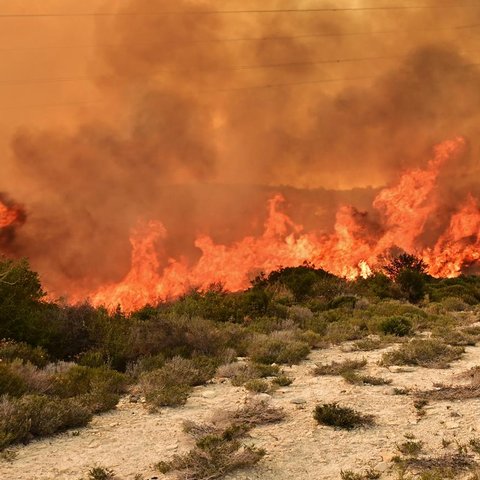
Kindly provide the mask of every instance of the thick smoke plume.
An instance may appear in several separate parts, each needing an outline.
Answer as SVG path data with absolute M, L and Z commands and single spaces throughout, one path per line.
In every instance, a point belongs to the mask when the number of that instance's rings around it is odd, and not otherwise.
M 326 231 L 333 226 L 336 208 L 348 202 L 361 211 L 368 208 L 377 188 L 389 183 L 406 169 L 426 166 L 435 144 L 461 134 L 468 142 L 465 152 L 444 168 L 438 180 L 443 204 L 424 235 L 433 237 L 445 228 L 449 216 L 466 193 L 479 194 L 480 69 L 476 64 L 478 30 L 467 27 L 480 17 L 480 7 L 441 8 L 395 11 L 210 14 L 152 14 L 173 9 L 171 0 L 132 0 L 121 12 L 145 12 L 153 15 L 121 15 L 97 30 L 101 71 L 94 72 L 106 105 L 72 131 L 18 131 L 11 143 L 16 162 L 8 192 L 26 205 L 30 218 L 13 240 L 17 254 L 29 256 L 51 290 L 59 295 L 120 280 L 130 268 L 129 232 L 141 221 L 161 220 L 169 232 L 161 259 L 185 257 L 192 264 L 200 254 L 193 241 L 197 234 L 211 234 L 216 242 L 228 242 L 263 230 L 265 200 L 275 192 L 282 192 L 287 199 L 286 212 L 306 227 Z M 219 9 L 219 2 L 176 0 L 175 12 Z M 285 1 L 255 2 L 231 2 L 228 9 L 285 9 Z M 316 1 L 296 2 L 296 8 L 318 8 Z M 346 6 L 364 6 L 365 2 L 352 2 Z M 422 2 L 435 8 L 438 1 Z

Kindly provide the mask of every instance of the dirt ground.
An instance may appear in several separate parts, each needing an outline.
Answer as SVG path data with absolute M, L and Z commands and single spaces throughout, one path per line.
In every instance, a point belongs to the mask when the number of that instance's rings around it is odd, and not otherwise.
M 315 351 L 301 365 L 285 368 L 286 373 L 296 379 L 291 386 L 281 388 L 271 395 L 259 394 L 276 406 L 283 407 L 287 414 L 286 420 L 281 423 L 253 429 L 247 442 L 266 449 L 268 453 L 255 468 L 231 474 L 227 480 L 338 480 L 342 469 L 360 471 L 371 466 L 384 473 L 381 478 L 392 479 L 397 475 L 391 469 L 393 456 L 398 454 L 397 444 L 404 442 L 406 433 L 424 442 L 426 451 L 434 455 L 446 453 L 441 439 L 452 440 L 452 452 L 457 442 L 464 443 L 480 435 L 479 400 L 430 402 L 425 408 L 426 414 L 419 419 L 411 396 L 394 394 L 394 388 L 430 389 L 437 383 L 460 383 L 459 374 L 480 363 L 480 347 L 467 347 L 465 355 L 448 369 L 441 370 L 412 367 L 382 367 L 377 364 L 384 350 L 368 352 L 348 352 L 345 346 Z M 143 403 L 131 403 L 129 397 L 123 398 L 116 410 L 96 417 L 86 428 L 12 448 L 15 457 L 12 461 L 0 460 L 0 479 L 5 480 L 80 480 L 93 465 L 112 468 L 121 479 L 133 480 L 137 473 L 148 479 L 164 477 L 153 469 L 153 465 L 160 460 L 168 460 L 173 454 L 184 452 L 192 446 L 192 440 L 182 430 L 183 420 L 208 421 L 216 410 L 236 410 L 251 394 L 223 379 L 214 379 L 210 384 L 197 388 L 183 408 L 166 408 L 155 414 L 148 413 Z M 334 401 L 375 416 L 376 425 L 372 428 L 349 431 L 339 431 L 318 425 L 311 415 L 316 404 Z M 384 386 L 357 386 L 348 384 L 340 377 L 316 377 L 311 373 L 315 364 L 347 359 L 366 358 L 368 362 L 365 372 L 392 380 L 392 384 Z

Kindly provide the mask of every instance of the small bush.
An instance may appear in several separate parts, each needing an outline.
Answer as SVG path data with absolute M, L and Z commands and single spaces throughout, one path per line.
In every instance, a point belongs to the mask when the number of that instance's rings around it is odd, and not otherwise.
M 353 350 L 362 351 L 371 351 L 383 348 L 385 346 L 385 342 L 383 340 L 369 337 L 356 341 L 353 345 Z
M 268 382 L 264 380 L 260 379 L 255 379 L 249 381 L 244 384 L 245 388 L 249 391 L 257 393 L 265 393 L 269 392 L 271 388 Z
M 330 364 L 326 364 L 318 365 L 314 370 L 314 374 L 317 375 L 327 376 L 345 375 L 365 367 L 367 363 L 366 358 L 361 360 L 346 360 L 342 362 L 335 362 L 335 361 Z
M 9 398 L 5 396 L 1 398 L 0 405 L 0 449 L 4 448 L 10 444 L 22 441 L 26 441 L 35 436 L 47 436 L 67 429 L 86 425 L 91 419 L 91 413 L 78 399 L 63 399 L 37 395 L 27 395 L 19 399 Z
M 405 344 L 395 351 L 383 354 L 382 363 L 385 365 L 407 365 L 420 366 L 430 368 L 448 368 L 450 362 L 459 359 L 464 352 L 464 347 L 452 347 L 440 341 L 431 339 L 423 340 L 415 339 Z
M 279 363 L 280 364 L 294 364 L 299 362 L 307 357 L 310 351 L 310 347 L 306 343 L 296 340 L 292 334 L 288 332 L 275 332 L 269 336 L 259 336 L 255 337 L 249 350 L 249 355 L 254 362 L 265 364 Z
M 88 473 L 88 480 L 115 480 L 115 473 L 110 469 L 105 468 L 101 467 L 93 467 Z
M 0 395 L 4 395 L 8 394 L 14 396 L 20 396 L 27 392 L 27 386 L 25 382 L 20 375 L 16 373 L 10 368 L 8 364 L 0 364 Z
M 273 379 L 272 382 L 273 384 L 278 386 L 281 387 L 285 387 L 289 386 L 293 383 L 293 379 L 285 375 L 281 375 Z
M 386 319 L 381 322 L 380 327 L 381 332 L 386 335 L 391 335 L 401 337 L 407 336 L 412 333 L 413 325 L 411 320 L 405 317 L 398 316 L 396 317 L 391 317 Z
M 381 473 L 373 469 L 369 469 L 362 473 L 357 473 L 350 471 L 341 471 L 341 480 L 375 480 L 381 478 Z
M 44 349 L 40 347 L 34 347 L 22 342 L 15 342 L 11 340 L 0 340 L 0 361 L 6 362 L 10 362 L 16 359 L 20 359 L 24 362 L 28 362 L 40 368 L 45 367 L 48 363 L 49 359 L 48 352 Z
M 140 384 L 147 402 L 151 404 L 153 408 L 168 406 L 175 406 L 184 405 L 193 386 L 202 384 L 215 373 L 217 367 L 216 363 L 211 363 L 207 362 L 202 365 L 203 359 L 190 360 L 179 357 L 174 357 L 161 368 L 153 371 L 142 374 L 140 378 Z
M 162 461 L 157 464 L 157 469 L 164 474 L 173 471 L 180 471 L 180 478 L 195 480 L 207 480 L 221 478 L 227 474 L 241 468 L 253 466 L 265 455 L 265 451 L 243 444 L 240 440 L 250 429 L 258 425 L 281 420 L 284 416 L 282 411 L 269 406 L 264 402 L 252 401 L 236 412 L 225 412 L 218 414 L 215 423 L 211 425 L 200 425 L 190 422 L 185 425 L 185 430 L 196 439 L 196 445 L 191 451 L 184 455 L 177 455 L 169 462 Z
M 409 440 L 401 444 L 397 445 L 398 450 L 404 455 L 406 455 L 412 457 L 416 457 L 422 453 L 424 444 L 422 443 L 424 442 L 418 441 Z
M 354 371 L 350 370 L 343 373 L 342 377 L 349 383 L 357 385 L 370 385 L 374 386 L 389 385 L 391 382 L 391 380 L 382 378 L 383 377 L 378 377 L 367 375 L 363 375 L 359 374 Z
M 31 395 L 23 397 L 20 401 L 20 407 L 25 409 L 28 414 L 30 421 L 30 433 L 34 436 L 47 436 L 71 428 L 85 426 L 90 420 L 92 416 L 91 411 L 78 400 L 73 398 L 65 399 L 60 399 L 37 395 Z
M 363 415 L 351 408 L 341 407 L 336 403 L 317 405 L 314 411 L 314 418 L 319 424 L 341 429 L 350 430 L 360 427 L 374 425 L 373 416 L 369 415 Z

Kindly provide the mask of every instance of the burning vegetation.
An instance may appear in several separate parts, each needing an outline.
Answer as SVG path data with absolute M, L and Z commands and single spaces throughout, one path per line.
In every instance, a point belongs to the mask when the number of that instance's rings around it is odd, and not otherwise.
M 97 31 L 98 56 L 93 79 L 106 107 L 86 114 L 68 130 L 19 128 L 11 140 L 11 153 L 0 186 L 29 210 L 28 223 L 23 210 L 0 196 L 0 253 L 29 258 L 52 298 L 65 298 L 72 303 L 89 299 L 92 304 L 129 310 L 179 297 L 194 289 L 205 291 L 214 283 L 233 293 L 247 289 L 256 275 L 307 263 L 350 280 L 374 274 L 387 258 L 406 252 L 425 262 L 429 275 L 449 278 L 477 272 L 480 252 L 480 189 L 478 185 L 480 72 L 474 58 L 476 27 L 471 22 L 479 6 L 441 8 L 432 0 L 425 0 L 423 7 L 398 11 L 391 26 L 392 11 L 385 9 L 286 12 L 276 0 L 271 0 L 271 13 L 233 7 L 229 12 L 200 13 L 214 8 L 209 1 L 178 0 L 174 14 L 168 0 L 157 0 L 154 13 L 148 0 L 132 0 L 116 15 L 101 17 Z

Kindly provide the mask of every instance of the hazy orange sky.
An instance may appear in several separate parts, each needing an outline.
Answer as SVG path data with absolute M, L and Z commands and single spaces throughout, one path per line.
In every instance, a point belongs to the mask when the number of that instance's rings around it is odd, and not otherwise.
M 53 18 L 0 18 L 0 149 L 4 169 L 9 168 L 9 143 L 13 133 L 21 126 L 38 130 L 60 128 L 64 130 L 91 116 L 120 125 L 125 112 L 117 96 L 128 95 L 128 90 L 117 91 L 115 101 L 110 103 L 109 88 L 99 89 L 93 78 L 111 70 L 111 66 L 106 66 L 102 45 L 132 39 L 116 35 L 119 26 L 112 17 L 59 17 Z M 297 68 L 293 71 L 275 69 L 242 71 L 226 78 L 221 75 L 193 84 L 193 88 L 217 89 L 249 85 L 302 81 L 311 79 L 374 76 L 396 69 L 403 61 L 402 55 L 407 54 L 418 46 L 444 42 L 451 46 L 456 46 L 474 60 L 480 57 L 476 50 L 480 36 L 478 30 L 428 31 L 439 27 L 475 23 L 475 9 L 416 11 L 382 11 L 288 15 L 274 21 L 271 16 L 229 17 L 219 30 L 219 36 L 234 37 L 281 33 L 293 34 L 315 32 L 323 27 L 327 30 L 364 31 L 413 29 L 413 33 L 317 40 L 315 49 L 311 50 L 312 40 L 305 42 L 310 50 L 288 46 L 283 51 L 274 49 L 259 56 L 263 61 L 278 62 L 302 60 L 302 53 L 309 60 L 315 60 L 372 56 L 394 56 L 390 59 L 326 65 L 319 65 L 307 71 Z M 368 175 L 361 175 L 348 159 L 344 159 L 345 169 L 316 169 L 303 172 L 285 164 L 276 166 L 277 174 L 272 176 L 258 171 L 258 183 L 292 183 L 299 186 L 345 188 L 370 184 L 381 185 L 385 179 L 382 167 L 374 167 L 374 159 Z M 209 180 L 224 182 L 243 181 L 244 162 L 255 153 L 243 148 L 244 140 L 233 139 L 222 127 L 229 110 L 217 96 L 211 105 L 212 120 L 217 126 L 217 144 L 219 148 L 218 173 Z M 111 0 L 7 0 L 0 7 L 0 13 L 58 13 L 113 12 L 120 2 Z M 410 0 L 383 1 L 377 0 L 298 1 L 284 0 L 227 0 L 223 2 L 210 0 L 194 2 L 213 8 L 303 8 L 323 6 L 348 7 L 411 4 Z M 373 80 L 359 80 L 353 82 L 295 87 L 278 93 L 279 100 L 286 94 L 296 96 L 295 107 L 288 110 L 288 119 L 302 126 L 296 133 L 301 140 L 302 130 L 310 127 L 307 117 L 318 96 L 353 86 L 368 86 Z M 240 45 L 230 45 L 222 54 L 230 55 L 230 64 L 258 64 L 259 53 L 252 54 Z M 177 2 L 153 1 L 121 2 L 133 11 L 140 9 L 151 11 L 160 10 Z M 83 76 L 92 78 L 68 82 L 41 83 L 41 79 L 79 77 Z M 260 98 L 270 93 L 259 90 L 255 94 Z M 435 5 L 437 1 L 425 0 L 420 4 Z M 179 79 L 177 84 L 185 86 L 187 79 Z M 275 155 L 264 145 L 267 150 L 263 155 Z M 240 116 L 232 122 L 246 122 Z M 156 42 L 153 37 L 139 41 Z M 298 164 L 303 160 L 295 156 L 294 163 Z M 212 59 L 219 68 L 218 56 Z M 256 169 L 254 160 L 248 170 Z M 39 83 L 21 83 L 37 79 Z M 467 0 L 456 3 L 473 4 Z M 280 113 L 271 111 L 272 118 Z M 241 94 L 234 94 L 242 102 Z M 133 18 L 132 23 L 143 21 Z M 336 158 L 335 164 L 343 163 Z

